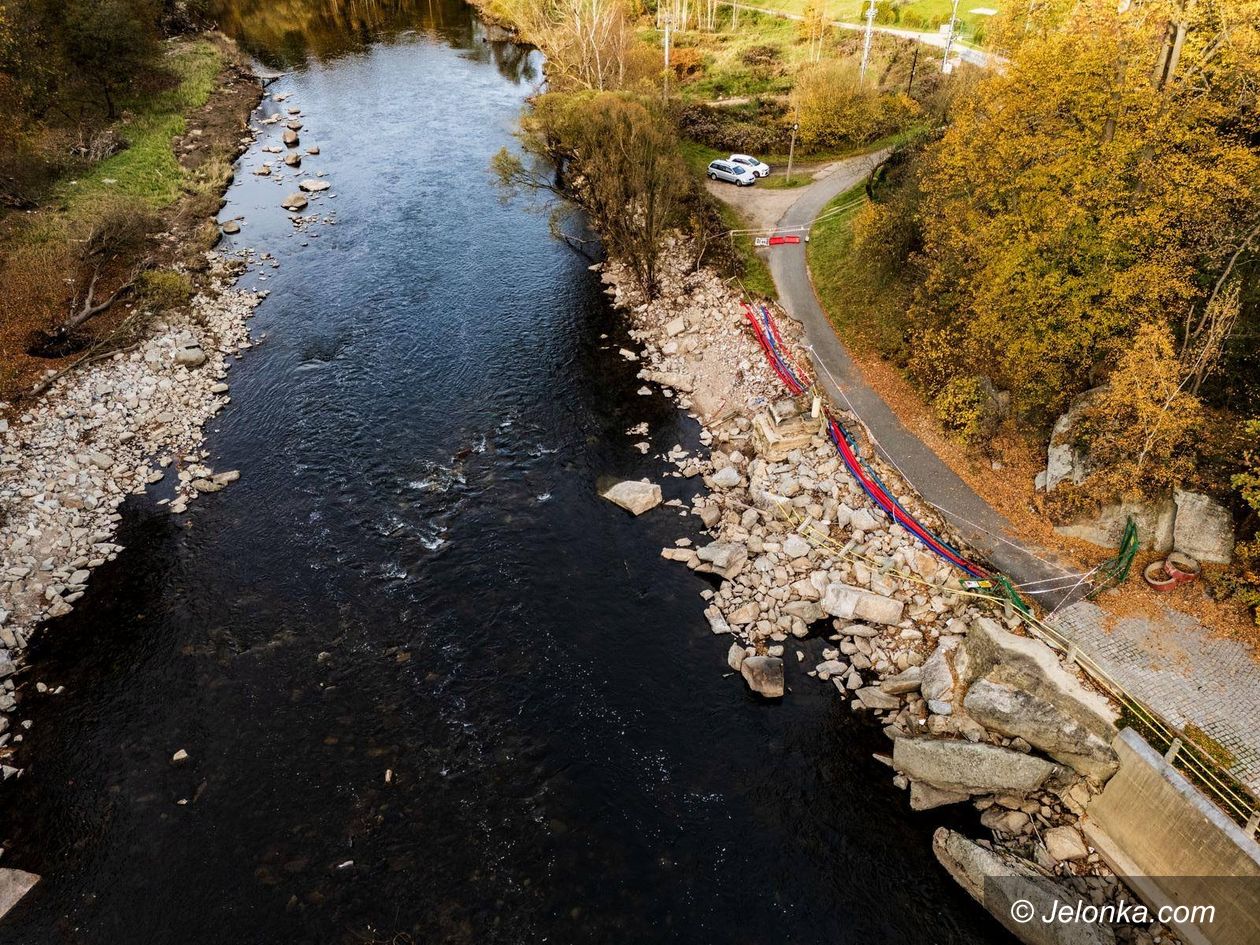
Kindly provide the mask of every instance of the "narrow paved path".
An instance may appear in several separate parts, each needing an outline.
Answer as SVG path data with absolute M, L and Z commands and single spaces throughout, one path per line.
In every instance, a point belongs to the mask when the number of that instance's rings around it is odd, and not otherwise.
M 778 246 L 769 251 L 770 269 L 784 309 L 803 325 L 817 376 L 838 405 L 850 405 L 871 432 L 883 457 L 899 469 L 912 488 L 941 511 L 956 530 L 996 568 L 1019 584 L 1059 579 L 1040 592 L 1035 585 L 1026 592 L 1049 610 L 1058 606 L 1072 589 L 1058 587 L 1071 572 L 1053 562 L 1048 552 L 1030 547 L 1016 536 L 1010 522 L 975 492 L 919 438 L 905 428 L 888 405 L 866 381 L 817 299 L 807 266 L 806 244 Z M 884 155 L 880 152 L 836 163 L 830 173 L 801 190 L 776 223 L 780 229 L 810 227 L 818 214 L 833 198 L 863 180 Z
M 1228 770 L 1256 795 L 1260 795 L 1260 680 L 1253 655 L 1244 645 L 1219 637 L 1189 616 L 1166 608 L 1158 615 L 1116 618 L 1082 598 L 1085 588 L 1072 588 L 1069 569 L 1054 563 L 1052 552 L 1023 542 L 1005 517 L 995 510 L 899 420 L 888 405 L 866 381 L 819 302 L 807 266 L 806 243 L 765 249 L 783 309 L 803 325 L 816 376 L 837 404 L 851 407 L 870 431 L 881 455 L 895 467 L 918 494 L 938 508 L 972 547 L 1017 584 L 1049 580 L 1052 590 L 1022 589 L 1052 613 L 1048 621 L 1127 691 L 1180 731 L 1192 722 L 1234 755 Z M 713 191 L 747 213 L 751 226 L 807 229 L 830 200 L 862 181 L 884 156 L 878 153 L 838 162 L 816 174 L 813 184 L 790 192 L 793 201 L 757 200 L 741 188 L 717 188 Z M 768 214 L 785 206 L 776 222 Z

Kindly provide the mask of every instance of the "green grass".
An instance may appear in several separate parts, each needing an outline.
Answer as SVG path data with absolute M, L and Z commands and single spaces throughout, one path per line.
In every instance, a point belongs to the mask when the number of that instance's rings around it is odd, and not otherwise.
M 755 296 L 777 300 L 777 291 L 765 260 L 756 252 L 751 236 L 737 236 L 732 238 L 734 242 L 734 248 L 742 263 L 743 273 L 740 278 L 746 290 Z M 734 208 L 717 200 L 717 202 L 724 225 L 729 229 L 740 229 L 747 228 L 747 223 L 742 219 Z
M 855 208 L 821 220 L 813 226 L 807 250 L 807 261 L 816 292 L 823 307 L 835 327 L 849 342 L 856 341 L 859 348 L 874 349 L 883 354 L 896 353 L 901 341 L 898 319 L 892 315 L 899 310 L 904 312 L 905 288 L 861 266 L 852 252 L 853 242 L 852 221 L 859 208 Z M 838 196 L 825 207 L 820 216 L 829 210 L 860 200 L 865 185 L 859 184 Z
M 63 184 L 58 190 L 69 214 L 74 217 L 90 214 L 103 203 L 117 196 L 139 199 L 155 209 L 170 205 L 180 196 L 186 178 L 172 148 L 172 140 L 185 131 L 185 114 L 204 105 L 208 101 L 221 65 L 221 56 L 209 41 L 197 41 L 172 47 L 164 64 L 177 78 L 170 88 L 120 103 L 120 113 L 130 113 L 131 119 L 119 124 L 116 129 L 129 143 L 126 149 L 101 162 L 75 181 Z
M 755 186 L 765 189 L 787 189 L 805 186 L 811 182 L 811 171 L 803 171 L 794 166 L 792 178 L 789 180 L 786 175 L 786 171 L 774 170 L 771 175 L 760 180 Z

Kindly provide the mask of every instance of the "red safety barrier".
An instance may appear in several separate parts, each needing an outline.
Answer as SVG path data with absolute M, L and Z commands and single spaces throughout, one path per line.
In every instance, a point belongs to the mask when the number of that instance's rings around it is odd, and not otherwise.
M 769 245 L 798 244 L 802 241 L 799 236 L 771 236 L 769 239 Z

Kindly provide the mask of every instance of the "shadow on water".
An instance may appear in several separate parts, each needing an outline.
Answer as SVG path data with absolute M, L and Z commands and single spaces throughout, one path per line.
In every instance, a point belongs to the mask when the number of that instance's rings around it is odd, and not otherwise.
M 293 183 L 254 175 L 280 131 L 269 124 L 244 158 L 224 211 L 244 224 L 223 250 L 253 246 L 276 255 L 245 280 L 271 290 L 253 325 L 267 339 L 231 370 L 233 401 L 209 432 L 215 467 L 242 470 L 242 480 L 172 519 L 150 495 L 125 506 L 120 559 L 97 572 L 79 608 L 38 635 L 29 677 L 67 690 L 39 696 L 28 685 L 18 717 L 33 723 L 0 814 L 6 864 L 40 872 L 43 882 L 0 924 L 2 943 L 522 943 L 997 943 L 1006 937 L 938 868 L 929 851 L 933 816 L 912 815 L 872 753 L 888 748 L 881 733 L 849 712 L 831 689 L 803 676 L 825 641 L 801 640 L 802 664 L 789 657 L 790 696 L 779 706 L 756 701 L 724 668 L 725 641 L 706 629 L 702 578 L 659 557 L 660 547 L 701 535 L 695 521 L 666 506 L 635 520 L 595 495 L 599 475 L 656 477 L 669 498 L 688 499 L 694 486 L 636 450 L 626 430 L 646 420 L 655 451 L 697 446 L 697 429 L 662 395 L 638 396 L 637 367 L 616 355 L 629 342 L 584 261 L 551 239 L 544 215 L 496 200 L 488 160 L 507 143 L 537 73 L 537 55 L 485 42 L 462 4 L 269 2 L 229 4 L 221 23 L 271 60 L 299 66 L 271 88 L 302 111 L 302 142 L 320 145 L 301 174 L 325 173 L 334 188 L 311 201 L 321 222 L 297 231 L 277 206 Z

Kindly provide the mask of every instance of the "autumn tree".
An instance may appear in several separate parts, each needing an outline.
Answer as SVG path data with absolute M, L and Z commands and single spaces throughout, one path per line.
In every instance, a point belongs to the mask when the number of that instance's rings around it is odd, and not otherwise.
M 1088 451 L 1092 472 L 1085 484 L 1092 495 L 1105 501 L 1120 496 L 1146 499 L 1183 482 L 1195 468 L 1194 438 L 1202 423 L 1202 406 L 1189 390 L 1185 367 L 1177 355 L 1172 332 L 1165 323 L 1143 323 L 1125 344 L 1107 384 L 1090 401 L 1082 416 L 1080 445 Z
M 535 0 L 522 15 L 526 34 L 543 49 L 547 56 L 546 68 L 552 89 L 559 90 L 586 89 L 600 91 L 619 89 L 625 83 L 631 51 L 635 41 L 622 0 Z
M 920 178 L 924 196 L 917 215 L 924 245 L 918 259 L 924 273 L 909 317 L 916 364 L 941 362 L 929 348 L 947 343 L 954 373 L 984 376 L 1013 393 L 1016 411 L 1044 421 L 1087 385 L 1090 371 L 1113 342 L 1148 324 L 1179 325 L 1208 309 L 1212 289 L 1260 215 L 1260 157 L 1248 132 L 1255 86 L 1240 78 L 1252 64 L 1223 65 L 1240 57 L 1221 37 L 1245 38 L 1255 31 L 1236 17 L 1256 0 L 1200 0 L 1199 5 L 1134 4 L 1118 13 L 1113 0 L 1086 0 L 1030 29 L 1006 71 L 992 74 L 956 105 L 949 129 L 929 151 Z M 1180 14 L 1189 19 L 1175 64 L 1167 62 L 1165 24 Z M 1230 299 L 1217 293 L 1215 316 Z M 931 387 L 950 378 L 920 377 Z
M 560 170 L 560 184 L 546 167 L 532 168 L 505 150 L 494 158 L 494 167 L 502 183 L 509 187 L 544 188 L 575 197 L 600 236 L 609 255 L 629 265 L 646 297 L 654 297 L 658 289 L 658 263 L 668 231 L 685 223 L 688 198 L 695 184 L 681 156 L 673 125 L 650 104 L 625 93 L 550 93 L 539 98 L 532 113 L 524 120 L 523 137 L 527 150 L 554 163 Z
M 67 61 L 87 83 L 95 85 L 101 93 L 109 119 L 116 117 L 116 99 L 119 91 L 126 88 L 141 69 L 155 54 L 159 8 L 152 0 L 73 0 L 64 6 L 60 28 L 60 36 Z

